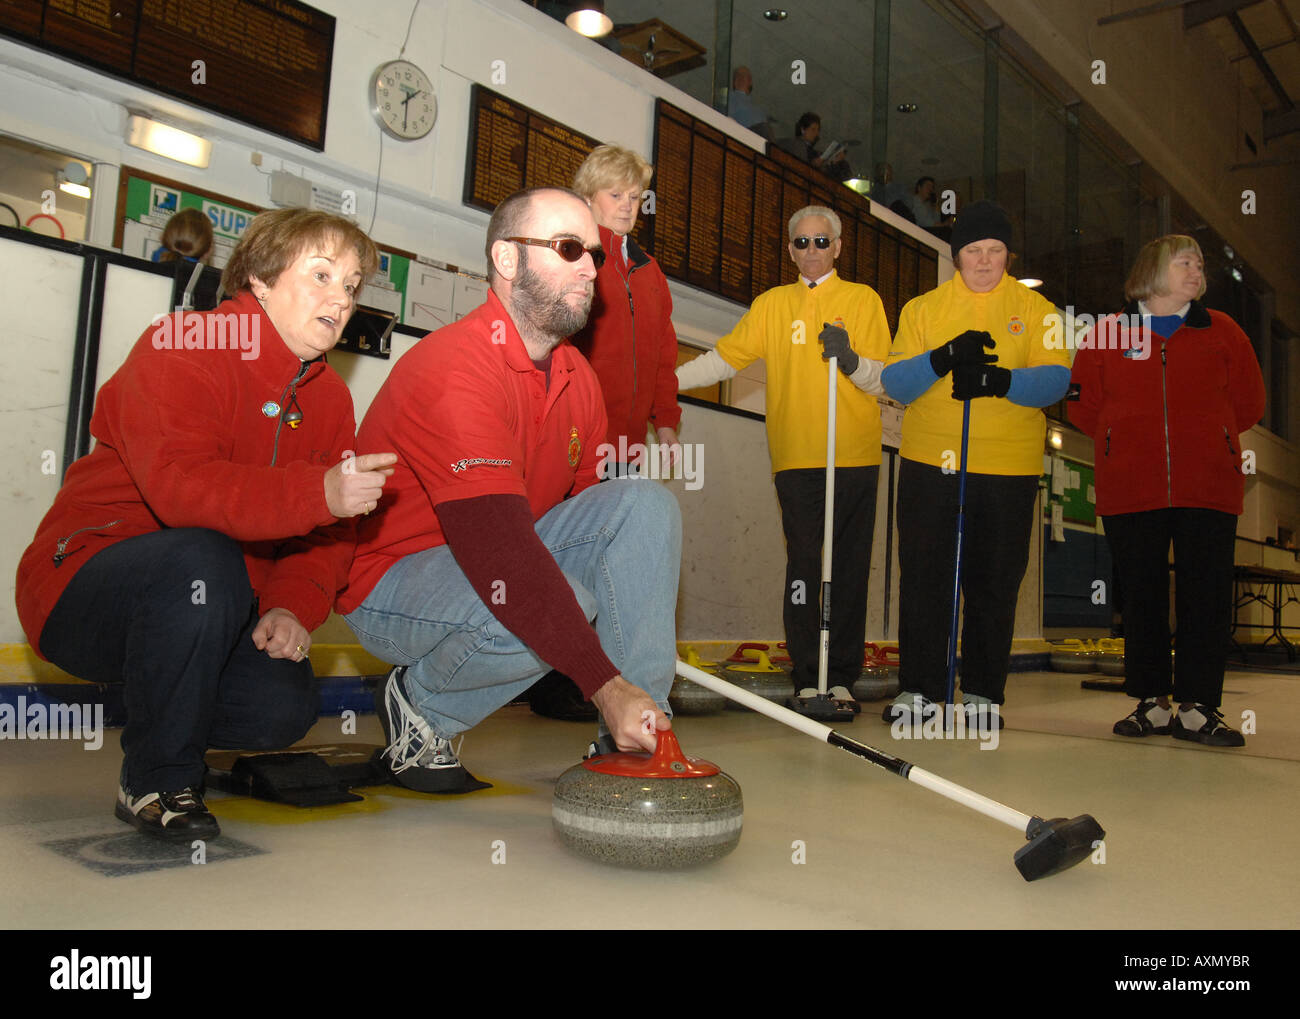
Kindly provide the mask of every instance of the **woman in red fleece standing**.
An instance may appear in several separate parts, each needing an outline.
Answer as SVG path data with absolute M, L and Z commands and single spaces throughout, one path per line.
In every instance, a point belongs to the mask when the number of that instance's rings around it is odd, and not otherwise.
M 353 456 L 355 425 L 350 393 L 323 357 L 339 341 L 363 281 L 377 266 L 377 252 L 368 237 L 348 220 L 300 208 L 263 213 L 250 224 L 224 271 L 223 288 L 235 296 L 213 311 L 156 315 L 121 367 L 99 390 L 90 428 L 97 444 L 73 465 L 18 568 L 17 603 L 24 630 L 38 655 L 86 681 L 122 684 L 127 716 L 116 816 L 148 835 L 175 840 L 215 837 L 220 828 L 201 798 L 205 749 L 284 747 L 301 737 L 315 720 L 317 695 L 308 656 L 311 631 L 323 623 L 347 578 L 355 542 L 353 516 L 375 509 L 394 455 Z
M 601 458 L 605 478 L 651 472 L 648 456 L 660 456 L 665 469 L 681 454 L 676 430 L 682 414 L 677 401 L 677 338 L 671 321 L 672 299 L 660 265 L 630 237 L 654 169 L 637 152 L 609 144 L 594 149 L 575 173 L 573 190 L 587 199 L 597 224 L 606 260 L 598 272 L 591 312 L 586 326 L 571 339 L 596 372 L 602 391 L 608 419 L 608 430 Z M 594 709 L 583 701 L 575 683 L 553 672 L 535 684 L 529 694 L 530 705 L 537 714 L 571 720 L 595 718 Z M 647 448 L 647 434 L 652 428 L 657 448 Z
M 1103 319 L 1080 345 L 1071 376 L 1079 391 L 1068 412 L 1072 422 L 1094 438 L 1097 502 L 1124 592 L 1126 693 L 1138 700 L 1133 711 L 1113 727 L 1116 734 L 1134 737 L 1165 734 L 1214 746 L 1244 746 L 1244 736 L 1227 724 L 1219 711 L 1231 622 L 1235 533 L 1244 495 L 1240 434 L 1258 422 L 1266 405 L 1262 375 L 1249 339 L 1230 318 L 1199 303 L 1206 289 L 1202 253 L 1193 238 L 1172 234 L 1147 244 L 1141 252 L 1125 286 L 1128 304 L 1123 315 Z M 1176 571 L 1177 673 L 1169 657 L 1168 553 L 1172 541 Z M 1180 704 L 1175 716 L 1170 696 Z

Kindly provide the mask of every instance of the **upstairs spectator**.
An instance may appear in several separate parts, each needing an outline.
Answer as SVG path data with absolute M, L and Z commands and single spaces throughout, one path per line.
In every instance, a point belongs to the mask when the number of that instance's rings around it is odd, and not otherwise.
M 771 141 L 772 131 L 766 111 L 755 103 L 751 97 L 753 90 L 753 78 L 750 69 L 742 65 L 735 69 L 728 101 L 727 116 Z
M 803 114 L 796 123 L 794 137 L 775 141 L 775 145 L 816 167 L 838 180 L 848 180 L 854 176 L 843 151 L 833 157 L 830 162 L 826 162 L 815 148 L 821 129 L 821 118 L 817 113 L 809 111 Z

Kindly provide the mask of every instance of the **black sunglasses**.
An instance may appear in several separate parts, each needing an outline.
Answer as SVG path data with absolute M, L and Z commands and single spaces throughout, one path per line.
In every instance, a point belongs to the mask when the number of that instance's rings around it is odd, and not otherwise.
M 579 261 L 584 254 L 591 254 L 595 269 L 599 270 L 605 262 L 607 256 L 601 247 L 585 248 L 580 241 L 570 238 L 563 238 L 550 240 L 520 237 L 509 237 L 503 239 L 512 242 L 547 247 L 553 250 L 564 260 L 571 263 Z
M 814 239 L 804 235 L 800 235 L 792 239 L 791 243 L 798 250 L 804 250 L 808 248 L 810 241 L 815 243 L 816 248 L 823 250 L 828 249 L 833 239 L 824 235 L 818 235 Z

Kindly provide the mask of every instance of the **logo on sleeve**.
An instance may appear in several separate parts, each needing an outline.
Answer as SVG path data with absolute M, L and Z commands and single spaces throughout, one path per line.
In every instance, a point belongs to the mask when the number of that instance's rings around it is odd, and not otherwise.
M 467 458 L 452 463 L 451 466 L 453 473 L 460 473 L 472 467 L 487 465 L 496 466 L 512 466 L 512 460 L 508 459 L 474 458 Z
M 1012 316 L 1008 322 L 1007 328 L 1009 333 L 1013 335 L 1019 335 L 1025 331 L 1025 323 L 1017 316 Z
M 576 468 L 580 460 L 582 449 L 582 444 L 576 426 L 571 426 L 568 448 L 568 460 L 570 467 Z

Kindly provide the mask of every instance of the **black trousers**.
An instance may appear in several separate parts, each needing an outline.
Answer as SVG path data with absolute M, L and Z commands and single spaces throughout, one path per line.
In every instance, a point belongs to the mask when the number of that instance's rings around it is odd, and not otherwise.
M 833 528 L 831 612 L 827 686 L 850 686 L 860 677 L 863 663 L 868 585 L 874 530 L 879 466 L 836 468 Z M 774 475 L 787 549 L 787 568 L 783 615 L 787 645 L 793 665 L 794 690 L 817 686 L 820 640 L 820 593 L 825 504 L 825 472 L 824 468 L 782 470 Z
M 1038 480 L 1037 476 L 1004 476 L 969 473 L 967 477 L 962 565 L 961 691 L 966 694 L 983 696 L 1003 704 L 1013 636 L 1018 590 L 1027 566 Z M 897 505 L 900 575 L 900 690 L 941 702 L 946 700 L 948 642 L 951 620 L 960 475 L 913 461 L 901 459 Z
M 250 637 L 258 621 L 257 606 L 238 542 L 209 529 L 176 528 L 127 539 L 100 551 L 82 566 L 59 599 L 42 632 L 39 645 L 47 658 L 65 671 L 91 682 L 122 683 L 127 719 L 122 738 L 125 760 L 123 779 L 127 790 L 135 795 L 176 790 L 201 783 L 205 771 L 204 754 L 207 747 L 269 749 L 288 746 L 304 735 L 317 716 L 318 696 L 310 662 L 271 658 L 254 646 Z
M 1234 550 L 1237 516 L 1219 511 L 1195 508 L 1168 508 L 1104 517 L 1104 525 L 1116 569 L 1124 586 L 1125 690 L 1133 697 L 1146 698 L 1171 695 L 1179 702 L 1197 702 L 1215 707 L 1220 706 L 1232 616 Z M 1175 563 L 1176 667 L 1170 661 L 1168 553 L 1172 541 Z

